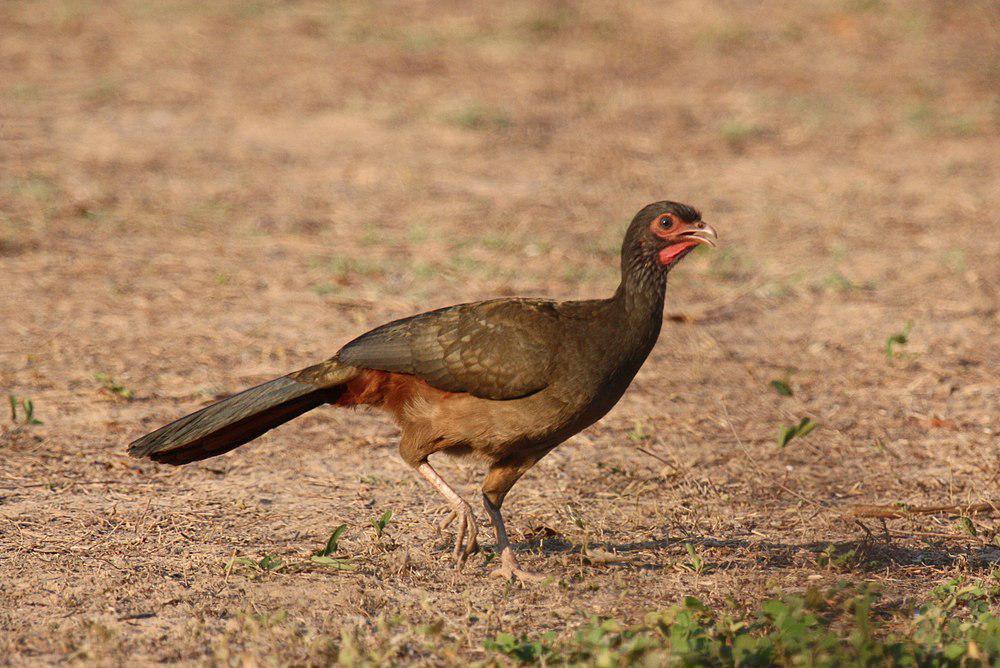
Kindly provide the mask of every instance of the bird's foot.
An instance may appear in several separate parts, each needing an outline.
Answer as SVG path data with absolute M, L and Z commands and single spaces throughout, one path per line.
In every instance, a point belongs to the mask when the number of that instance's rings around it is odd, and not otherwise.
M 439 524 L 439 528 L 443 528 L 449 525 L 454 519 L 458 520 L 456 540 L 453 553 L 459 569 L 461 569 L 468 557 L 479 550 L 477 538 L 478 530 L 475 516 L 467 503 L 463 502 L 454 508 L 453 513 Z
M 498 577 L 507 580 L 515 577 L 523 581 L 530 582 L 541 582 L 545 580 L 547 576 L 522 569 L 511 547 L 507 546 L 502 549 L 500 556 L 502 562 L 500 567 L 491 572 L 491 577 Z
M 453 523 L 455 519 L 459 517 L 459 513 L 452 509 L 442 520 L 435 524 L 435 529 L 436 535 L 440 538 L 444 530 Z M 473 534 L 471 550 L 467 553 L 470 555 L 479 551 L 480 547 L 476 538 Z M 475 519 L 473 517 L 473 524 L 475 523 Z

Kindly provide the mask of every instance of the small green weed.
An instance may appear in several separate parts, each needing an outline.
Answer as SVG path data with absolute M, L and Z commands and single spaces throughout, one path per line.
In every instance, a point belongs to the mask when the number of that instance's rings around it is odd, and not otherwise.
M 338 558 L 326 556 L 319 556 L 315 555 L 310 558 L 311 563 L 339 570 L 350 571 L 356 570 L 356 565 L 350 562 L 350 560 L 346 558 Z
M 94 374 L 95 380 L 100 383 L 103 390 L 111 394 L 127 401 L 132 401 L 134 398 L 134 393 L 128 388 L 114 379 L 108 374 L 101 372 Z
M 325 546 L 314 554 L 318 556 L 326 557 L 336 552 L 339 546 L 339 538 L 347 531 L 347 524 L 341 524 L 333 531 Z
M 650 437 L 646 430 L 644 423 L 638 420 L 635 420 L 632 429 L 626 433 L 627 439 L 637 442 L 649 440 Z
M 236 566 L 241 566 L 251 569 L 251 578 L 268 573 L 280 572 L 284 574 L 293 574 L 305 571 L 315 570 L 315 565 L 342 571 L 355 571 L 357 567 L 349 557 L 336 557 L 332 556 L 339 548 L 339 540 L 348 528 L 346 524 L 340 524 L 332 533 L 324 546 L 320 549 L 313 552 L 308 559 L 294 559 L 286 561 L 275 555 L 266 554 L 258 560 L 243 556 L 235 556 L 227 561 L 224 569 L 227 574 L 233 571 Z
M 819 565 L 832 571 L 838 571 L 845 572 L 850 570 L 860 561 L 858 548 L 844 549 L 839 549 L 835 544 L 829 544 L 818 557 L 817 561 Z
M 962 516 L 959 521 L 959 526 L 963 532 L 972 537 L 978 537 L 978 531 L 974 523 L 971 518 L 967 516 Z
M 316 551 L 310 558 L 311 563 L 339 570 L 355 570 L 356 566 L 347 558 L 343 557 L 335 557 L 331 556 L 339 550 L 339 539 L 345 533 L 348 528 L 346 524 L 340 524 L 333 532 L 322 549 Z
M 267 571 L 275 571 L 281 568 L 284 562 L 279 558 L 273 555 L 264 555 L 258 564 L 261 569 Z
M 893 334 L 887 338 L 885 347 L 887 358 L 892 359 L 896 354 L 896 347 L 906 345 L 909 341 L 909 335 L 913 325 L 912 321 L 906 324 L 902 330 Z
M 710 572 L 710 569 L 702 557 L 697 552 L 691 543 L 685 543 L 684 546 L 688 556 L 688 560 L 680 564 L 680 567 L 695 574 L 700 575 Z
M 782 425 L 779 429 L 777 441 L 779 447 L 784 448 L 789 442 L 798 437 L 803 437 L 813 430 L 818 425 L 807 417 L 803 417 L 798 424 L 792 425 Z
M 371 519 L 371 523 L 375 530 L 377 538 L 381 538 L 393 515 L 393 510 L 386 510 L 380 517 Z
M 770 385 L 779 396 L 789 397 L 793 396 L 793 391 L 787 379 L 774 379 L 770 381 Z
M 265 554 L 261 559 L 255 560 L 248 557 L 232 557 L 226 564 L 225 570 L 228 574 L 237 565 L 245 566 L 260 572 L 274 572 L 280 570 L 284 567 L 283 561 L 275 555 Z
M 509 633 L 500 633 L 495 638 L 486 640 L 483 645 L 486 650 L 503 654 L 522 663 L 538 663 L 552 654 L 551 643 L 555 637 L 555 633 L 549 632 L 532 641 L 524 637 L 519 638 Z
M 844 293 L 853 292 L 871 292 L 875 290 L 877 286 L 873 281 L 867 281 L 859 283 L 854 281 L 839 271 L 834 271 L 826 276 L 820 281 L 818 286 L 831 291 Z
M 35 409 L 33 401 L 29 398 L 23 397 L 19 398 L 13 395 L 7 395 L 11 413 L 11 421 L 16 423 L 18 420 L 18 407 L 19 405 L 24 416 L 23 423 L 29 425 L 40 425 L 44 423 L 35 417 Z

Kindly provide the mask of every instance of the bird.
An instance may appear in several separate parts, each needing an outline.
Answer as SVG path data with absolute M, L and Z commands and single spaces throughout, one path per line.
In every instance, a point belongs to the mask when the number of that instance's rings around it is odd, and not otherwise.
M 621 250 L 621 280 L 612 297 L 564 302 L 537 298 L 503 298 L 455 305 L 395 320 L 356 337 L 326 360 L 237 393 L 168 424 L 130 443 L 129 454 L 175 466 L 219 456 L 324 403 L 344 407 L 372 407 L 386 411 L 401 429 L 398 450 L 402 459 L 443 497 L 452 511 L 438 526 L 439 531 L 457 521 L 453 555 L 459 569 L 479 547 L 477 521 L 470 504 L 440 476 L 428 458 L 436 453 L 473 458 L 487 468 L 481 489 L 482 504 L 492 526 L 500 566 L 491 574 L 508 579 L 539 580 L 544 576 L 522 568 L 508 538 L 501 507 L 512 486 L 552 449 L 605 416 L 623 395 L 656 343 L 661 329 L 668 273 L 684 257 L 699 245 L 715 246 L 718 235 L 694 207 L 674 201 L 657 201 L 640 209 L 627 227 Z

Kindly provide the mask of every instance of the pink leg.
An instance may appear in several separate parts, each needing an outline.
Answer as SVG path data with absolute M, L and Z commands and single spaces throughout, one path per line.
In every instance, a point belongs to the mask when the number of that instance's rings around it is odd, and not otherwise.
M 416 466 L 417 472 L 423 477 L 446 499 L 453 510 L 453 514 L 459 521 L 454 554 L 460 567 L 468 557 L 478 549 L 477 537 L 478 529 L 470 505 L 455 492 L 434 469 L 426 459 Z M 446 526 L 452 520 L 450 515 L 441 525 Z

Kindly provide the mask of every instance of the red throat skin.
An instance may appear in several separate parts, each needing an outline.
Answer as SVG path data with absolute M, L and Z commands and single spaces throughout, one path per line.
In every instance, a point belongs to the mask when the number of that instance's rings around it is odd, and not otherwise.
M 698 245 L 698 241 L 688 241 L 671 245 L 663 249 L 659 253 L 659 260 L 662 265 L 669 266 L 684 252 Z

